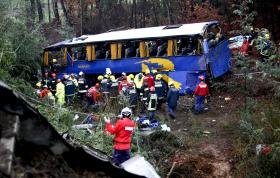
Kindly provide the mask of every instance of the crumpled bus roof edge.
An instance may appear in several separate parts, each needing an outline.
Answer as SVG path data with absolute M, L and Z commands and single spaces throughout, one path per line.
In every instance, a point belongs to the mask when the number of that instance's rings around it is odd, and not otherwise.
M 164 38 L 178 36 L 183 36 L 202 35 L 208 26 L 214 24 L 219 24 L 219 21 L 208 21 L 210 22 L 205 22 L 188 24 L 184 24 L 172 25 L 152 27 L 143 28 L 131 29 L 116 31 L 111 31 L 103 33 L 92 35 L 83 35 L 79 37 L 67 40 L 53 44 L 45 48 L 45 50 L 49 50 L 61 48 L 67 46 L 73 46 L 78 45 L 95 43 L 102 42 L 108 42 L 117 41 L 132 40 L 147 39 Z

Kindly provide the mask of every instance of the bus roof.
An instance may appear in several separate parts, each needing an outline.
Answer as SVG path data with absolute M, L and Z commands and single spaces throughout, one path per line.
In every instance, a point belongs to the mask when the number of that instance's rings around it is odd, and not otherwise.
M 159 38 L 170 37 L 181 36 L 202 35 L 207 27 L 210 25 L 219 23 L 216 21 L 212 21 L 208 22 L 196 23 L 189 24 L 169 25 L 165 26 L 151 27 L 145 28 L 131 29 L 116 31 L 107 32 L 99 34 L 93 35 L 84 35 L 80 37 L 71 39 L 72 40 L 66 40 L 49 46 L 45 49 L 59 48 L 65 46 L 70 46 L 74 45 L 87 44 L 101 42 L 116 41 L 133 40 L 146 39 Z

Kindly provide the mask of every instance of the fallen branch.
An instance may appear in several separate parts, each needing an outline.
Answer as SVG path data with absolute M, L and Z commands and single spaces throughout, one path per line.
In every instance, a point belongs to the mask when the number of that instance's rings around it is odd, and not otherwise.
M 172 166 L 169 172 L 168 173 L 166 178 L 169 178 L 175 167 L 176 163 L 177 162 L 173 162 Z

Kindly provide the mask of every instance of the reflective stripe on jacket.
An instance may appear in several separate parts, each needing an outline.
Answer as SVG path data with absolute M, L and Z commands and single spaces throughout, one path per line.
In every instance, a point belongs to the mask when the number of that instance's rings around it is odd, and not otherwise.
M 196 87 L 194 94 L 195 95 L 204 96 L 209 95 L 209 91 L 208 86 L 205 82 L 201 81 Z
M 119 119 L 116 123 L 114 127 L 110 123 L 106 123 L 106 130 L 115 135 L 114 141 L 115 141 L 114 149 L 121 150 L 125 150 L 130 149 L 131 145 L 131 141 L 133 130 L 135 126 L 135 122 L 128 118 L 122 118 L 124 119 Z

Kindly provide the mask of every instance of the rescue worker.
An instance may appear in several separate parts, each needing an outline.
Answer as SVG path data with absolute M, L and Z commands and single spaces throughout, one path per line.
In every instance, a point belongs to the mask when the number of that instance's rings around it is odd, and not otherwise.
M 103 80 L 102 78 L 100 85 L 101 83 L 101 90 L 103 94 L 109 94 L 109 92 L 111 81 L 109 78 L 109 75 L 107 74 L 105 74 L 103 78 Z
M 44 76 L 42 79 L 42 83 L 43 87 L 45 85 L 47 85 L 49 89 L 51 85 L 50 77 L 49 79 L 49 74 L 50 73 L 46 72 L 45 71 Z
M 39 92 L 39 97 L 42 98 L 46 97 L 44 96 L 48 96 L 51 94 L 48 94 L 52 92 L 49 90 L 47 85 L 44 85 L 43 87 L 43 91 L 42 89 L 40 93 Z
M 173 119 L 175 118 L 175 114 L 174 112 L 177 106 L 177 102 L 179 98 L 179 93 L 178 89 L 176 89 L 173 82 L 169 82 L 169 89 L 168 91 L 166 101 L 167 99 L 168 112 L 169 116 Z
M 74 73 L 71 73 L 70 78 L 70 80 L 72 80 L 75 86 L 75 90 L 78 90 L 78 82 Z
M 110 87 L 110 91 L 109 89 L 110 93 L 110 97 L 117 97 L 119 93 L 118 90 L 119 84 L 118 80 L 114 79 L 115 80 L 110 80 L 112 81 Z
M 42 85 L 41 82 L 37 82 L 35 86 L 35 90 L 34 93 L 39 96 L 40 91 L 41 93 L 41 89 Z
M 205 97 L 208 96 L 209 96 L 209 92 L 208 85 L 204 82 L 205 78 L 203 75 L 200 75 L 199 78 L 200 82 L 196 87 L 194 94 L 196 96 L 195 111 L 196 111 L 195 113 L 197 114 L 204 111 L 204 107 Z
M 152 69 L 152 76 L 155 78 L 158 73 L 159 72 L 155 69 Z
M 150 89 L 150 92 L 148 98 L 148 107 L 147 109 L 149 113 L 149 119 L 151 122 L 154 118 L 155 112 L 157 108 L 157 94 L 155 92 L 155 87 L 152 86 Z
M 114 127 L 111 123 L 110 118 L 104 118 L 106 125 L 106 130 L 110 133 L 114 135 L 115 135 L 114 142 L 115 142 L 114 146 L 113 155 L 113 161 L 118 165 L 130 159 L 130 152 L 132 137 L 133 130 L 136 125 L 136 123 L 135 122 L 131 120 L 132 111 L 128 108 L 127 107 L 121 110 L 121 112 L 122 118 L 116 121 L 116 122 Z
M 140 93 L 141 107 L 141 113 L 144 113 L 148 103 L 147 99 L 148 101 L 149 91 L 148 83 L 149 82 L 145 81 L 143 83 L 143 87 L 142 85 Z
M 133 81 L 132 81 L 130 82 L 129 83 L 128 89 L 129 99 L 129 104 L 130 108 L 132 108 L 134 110 L 136 108 L 138 95 L 137 96 L 136 87 Z
M 75 95 L 75 85 L 73 80 L 71 80 L 69 75 L 65 75 L 65 79 L 67 80 L 64 81 L 65 87 L 65 91 L 66 101 L 68 105 L 72 104 L 74 95 Z
M 61 106 L 65 104 L 65 87 L 63 83 L 62 83 L 60 79 L 58 79 L 57 82 L 56 88 L 56 92 L 55 96 L 57 97 L 57 103 Z
M 150 71 L 151 70 L 147 69 L 146 68 L 145 73 L 144 81 L 147 81 L 148 85 L 149 88 L 153 86 L 154 86 L 154 79 L 152 75 L 151 76 Z
M 84 100 L 85 98 L 86 93 L 88 88 L 88 85 L 86 80 L 84 76 L 84 74 L 81 70 L 81 72 L 79 72 L 78 83 L 78 94 L 81 100 Z
M 155 94 L 156 92 L 158 99 L 157 97 L 158 108 L 161 108 L 162 102 L 163 104 L 166 96 L 167 87 L 165 83 L 162 79 L 162 75 L 161 74 L 157 74 L 156 76 L 155 85 Z
M 128 83 L 127 78 L 128 77 L 124 76 L 123 75 L 122 80 L 119 84 L 118 90 L 119 94 L 123 89 L 124 88 L 126 88 L 127 89 L 129 85 L 129 81 Z
M 134 75 L 133 74 L 129 74 L 127 78 L 128 82 L 131 82 L 129 83 L 134 82 Z
M 57 59 L 52 59 L 51 68 L 51 70 L 52 72 L 57 74 L 58 72 L 59 74 L 60 66 L 57 62 Z
M 136 91 L 138 95 L 139 98 L 141 92 L 141 88 L 143 84 L 143 74 L 141 73 L 139 73 L 135 76 L 134 81 L 136 87 Z
M 100 95 L 99 91 L 100 87 L 100 84 L 98 83 L 96 83 L 95 86 L 93 86 L 88 90 L 86 95 L 87 99 L 87 103 L 85 107 L 84 106 L 84 111 L 86 112 L 88 111 L 88 107 L 92 105 L 96 108 L 98 107 L 98 102 Z
M 50 89 L 53 95 L 55 95 L 56 91 L 56 84 L 57 80 L 56 73 L 52 73 L 51 75 L 50 84 Z

